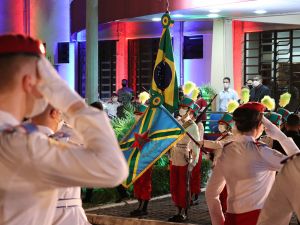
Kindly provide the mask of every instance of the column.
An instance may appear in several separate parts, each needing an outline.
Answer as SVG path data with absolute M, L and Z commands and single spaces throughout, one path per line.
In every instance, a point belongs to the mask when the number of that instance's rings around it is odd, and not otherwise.
M 229 77 L 231 81 L 230 88 L 234 89 L 233 63 L 233 48 L 232 25 L 232 21 L 227 19 L 214 19 L 213 24 L 213 35 L 212 52 L 211 75 L 211 82 L 212 86 L 216 89 L 218 94 L 223 88 L 223 84 L 222 82 L 224 77 Z
M 87 0 L 86 3 L 86 103 L 90 104 L 98 100 L 98 0 Z

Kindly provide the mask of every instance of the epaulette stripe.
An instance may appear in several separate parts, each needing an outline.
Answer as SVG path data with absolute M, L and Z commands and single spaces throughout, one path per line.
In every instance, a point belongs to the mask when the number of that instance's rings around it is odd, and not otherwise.
M 296 157 L 300 155 L 300 153 L 297 153 L 281 161 L 281 164 L 284 164 L 288 162 L 289 161 L 290 161 Z
M 230 141 L 232 142 L 229 142 L 223 145 L 225 146 L 222 147 L 225 147 L 234 142 L 235 141 Z

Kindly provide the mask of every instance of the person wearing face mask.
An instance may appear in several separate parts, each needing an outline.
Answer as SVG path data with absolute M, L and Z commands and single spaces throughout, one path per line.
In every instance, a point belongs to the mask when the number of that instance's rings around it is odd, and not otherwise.
M 169 222 L 183 222 L 188 220 L 187 207 L 187 198 L 190 202 L 190 196 L 186 196 L 186 189 L 187 171 L 192 171 L 196 164 L 198 163 L 200 150 L 198 146 L 193 142 L 192 149 L 192 158 L 189 158 L 190 152 L 189 145 L 191 141 L 189 137 L 186 134 L 170 151 L 170 190 L 172 197 L 174 204 L 175 202 L 176 211 L 174 215 L 168 219 Z M 179 105 L 179 112 L 181 119 L 179 122 L 193 137 L 196 141 L 200 140 L 198 128 L 191 118 L 190 113 L 192 109 L 194 104 L 194 100 L 188 97 L 184 96 L 181 101 Z
M 199 205 L 198 196 L 199 195 L 201 191 L 200 187 L 201 181 L 201 171 L 202 153 L 200 150 L 198 162 L 197 163 L 193 169 L 192 171 L 192 175 L 190 180 L 191 192 L 191 201 L 190 206 Z M 195 103 L 191 111 L 190 112 L 190 116 L 193 121 L 194 122 L 195 122 L 199 111 L 200 111 L 200 106 L 199 106 Z M 200 141 L 203 140 L 204 132 L 204 127 L 201 121 L 197 124 L 199 135 L 199 139 Z M 191 150 L 192 151 L 192 142 L 191 144 L 190 142 L 189 147 Z M 192 153 L 193 157 L 197 157 L 194 155 L 193 156 L 193 151 Z
M 109 116 L 116 117 L 117 117 L 117 108 L 121 105 L 118 101 L 118 97 L 117 94 L 113 93 L 112 94 L 111 101 L 109 101 L 106 105 L 107 112 Z
M 205 158 L 212 161 L 213 163 L 213 168 L 214 168 L 217 162 L 218 157 L 222 154 L 223 147 L 225 144 L 230 142 L 234 140 L 234 135 L 233 137 L 232 129 L 234 124 L 232 115 L 228 113 L 224 113 L 222 117 L 218 122 L 219 123 L 219 127 L 218 128 L 221 134 L 221 136 L 217 138 L 217 140 L 216 141 L 204 140 L 199 142 L 200 145 L 208 151 L 208 152 L 209 153 L 205 154 Z M 222 212 L 225 213 L 227 209 L 227 194 L 226 185 L 220 195 L 220 199 L 222 208 Z
M 148 215 L 148 210 L 147 212 L 148 204 L 149 200 L 150 201 L 151 197 L 151 193 L 152 189 L 151 184 L 151 178 L 153 166 L 153 164 L 149 169 L 142 174 L 134 183 L 134 191 L 135 195 L 138 200 L 138 205 L 136 209 L 134 211 L 130 212 L 130 216 L 141 216 Z M 143 114 L 147 108 L 148 107 L 142 104 L 139 104 L 137 108 L 134 112 L 136 121 L 139 121 Z
M 121 102 L 122 102 L 122 97 L 124 92 L 133 92 L 133 91 L 132 89 L 128 87 L 128 83 L 127 79 L 123 79 L 122 82 L 122 88 L 121 88 L 117 91 L 118 101 Z
M 251 90 L 253 87 L 253 79 L 248 79 L 246 85 L 248 88 L 249 89 Z
M 273 112 L 265 112 L 264 115 L 269 121 L 280 129 L 280 128 L 282 117 L 281 115 Z M 279 150 L 273 146 L 274 141 L 276 142 L 276 140 L 273 140 L 273 139 L 266 135 L 259 137 L 259 141 L 260 141 L 266 144 L 270 148 L 274 148 L 272 149 Z
M 42 41 L 37 39 L 22 35 L 5 34 L 0 36 L 0 144 L 0 166 L 1 180 L 6 182 L 0 182 L 0 196 L 1 208 L 0 212 L 1 224 L 18 225 L 18 224 L 47 225 L 52 224 L 57 205 L 58 189 L 63 188 L 80 186 L 93 187 L 113 187 L 122 182 L 129 174 L 125 158 L 119 147 L 117 140 L 106 115 L 102 112 L 90 108 L 85 105 L 84 100 L 65 83 L 45 55 L 45 49 Z M 32 123 L 26 123 L 20 124 L 24 117 L 31 118 L 44 112 L 49 103 L 70 118 L 70 122 L 76 132 L 83 138 L 84 146 L 79 147 L 53 140 L 43 133 L 39 132 L 37 127 Z M 77 207 L 81 205 L 81 201 L 77 199 L 64 200 L 64 208 L 71 206 Z M 57 127 L 59 122 L 58 118 L 52 122 Z
M 267 87 L 262 84 L 263 81 L 261 76 L 260 75 L 256 75 L 253 80 L 253 87 L 250 91 L 250 102 L 261 102 L 261 100 L 266 96 L 270 96 L 271 98 L 271 90 Z
M 280 170 L 282 167 L 281 161 L 287 157 L 276 151 L 267 147 L 267 145 L 256 141 L 256 138 L 260 136 L 265 128 L 267 135 L 274 139 L 279 141 L 289 156 L 300 152 L 298 148 L 293 141 L 284 134 L 263 115 L 266 108 L 263 104 L 255 102 L 248 102 L 238 107 L 233 113 L 233 118 L 238 132 L 235 140 L 224 145 L 222 153 L 215 166 L 207 186 L 205 194 L 208 207 L 211 219 L 213 225 L 256 225 L 261 210 L 275 179 L 275 172 Z M 226 217 L 223 215 L 218 197 L 226 183 L 228 192 Z
M 81 187 L 70 187 L 68 188 L 59 188 L 58 191 L 57 205 L 53 221 L 53 224 L 60 225 L 78 224 L 83 225 L 91 225 L 88 221 L 84 211 L 81 205 Z M 64 121 L 60 118 L 58 110 L 54 108 L 49 104 L 45 111 L 41 114 L 32 118 L 31 120 L 33 124 L 37 125 L 39 131 L 43 133 L 57 141 L 74 144 L 68 140 L 69 135 L 61 132 L 54 133 L 60 130 Z M 69 207 L 66 206 L 67 199 L 73 199 L 73 201 Z
M 236 91 L 230 88 L 230 79 L 229 77 L 225 77 L 223 80 L 223 85 L 224 89 L 220 92 L 218 96 L 219 96 L 217 108 L 217 111 L 224 112 L 228 111 L 227 110 L 227 106 L 230 100 L 234 100 L 238 101 L 239 99 L 238 95 Z

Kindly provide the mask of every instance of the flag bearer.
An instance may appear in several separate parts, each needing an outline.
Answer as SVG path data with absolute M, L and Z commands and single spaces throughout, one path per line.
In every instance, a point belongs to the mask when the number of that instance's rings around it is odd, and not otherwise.
M 172 198 L 175 204 L 176 209 L 176 213 L 168 220 L 171 222 L 183 222 L 188 219 L 187 210 L 188 205 L 190 201 L 190 196 L 187 196 L 186 183 L 187 185 L 187 172 L 190 171 L 191 172 L 197 163 L 199 158 L 199 154 L 200 150 L 194 142 L 193 145 L 193 149 L 192 158 L 189 157 L 190 153 L 189 144 L 191 140 L 186 134 L 175 146 L 170 152 L 170 178 L 171 192 Z M 192 120 L 190 116 L 190 112 L 193 108 L 194 102 L 191 98 L 183 97 L 179 105 L 180 107 L 179 113 L 181 117 L 181 121 L 180 122 L 187 131 L 193 136 L 196 141 L 200 140 L 197 126 Z

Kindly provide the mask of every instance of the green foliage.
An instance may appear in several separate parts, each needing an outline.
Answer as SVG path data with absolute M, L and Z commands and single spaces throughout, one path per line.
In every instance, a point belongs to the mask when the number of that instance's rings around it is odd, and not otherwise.
M 165 166 L 169 164 L 169 161 L 168 156 L 164 155 L 162 157 L 157 160 L 154 164 L 156 167 L 156 165 L 159 166 Z
M 201 183 L 200 185 L 202 188 L 205 187 L 209 179 L 209 176 L 211 172 L 212 165 L 211 161 L 204 158 L 203 157 L 201 164 Z
M 203 94 L 204 95 L 205 95 L 209 96 L 214 95 L 216 94 L 216 90 L 212 87 L 210 83 L 206 84 L 203 84 L 200 88 Z
M 135 109 L 135 108 L 133 105 L 129 104 L 124 107 L 124 111 L 125 117 L 123 118 L 117 118 L 111 121 L 111 124 L 115 133 L 117 137 L 118 142 L 120 142 L 123 138 L 129 131 L 135 123 L 136 122 L 134 113 Z

